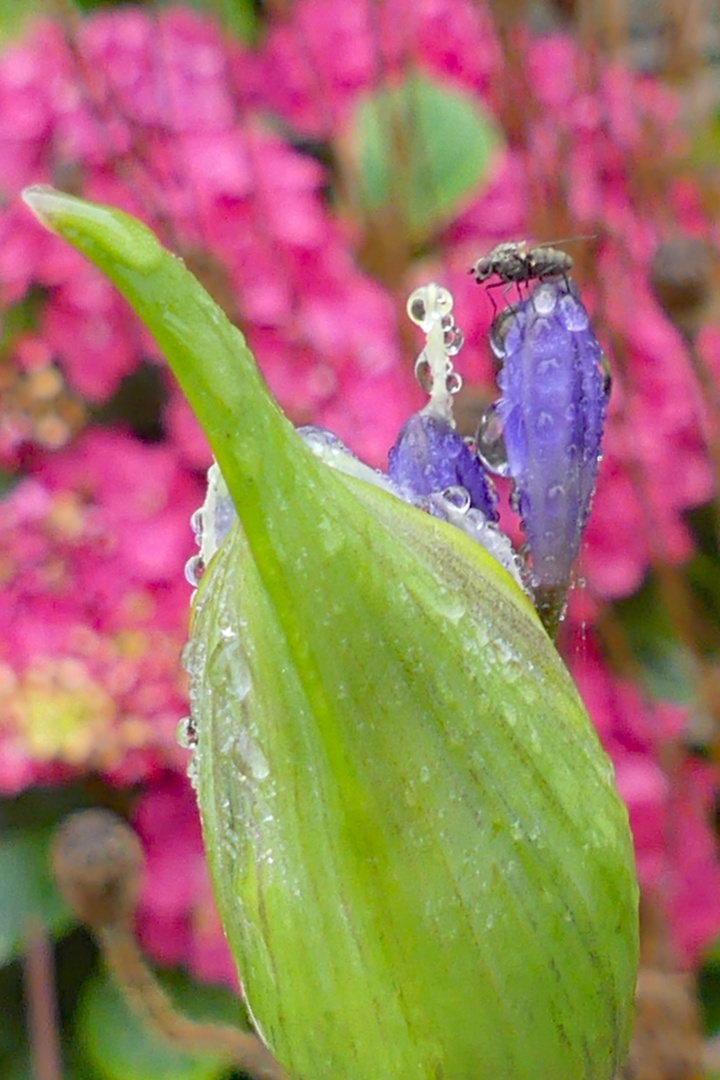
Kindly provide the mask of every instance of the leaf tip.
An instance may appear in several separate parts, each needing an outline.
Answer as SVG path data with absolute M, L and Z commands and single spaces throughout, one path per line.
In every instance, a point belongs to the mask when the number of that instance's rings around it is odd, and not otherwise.
M 62 201 L 63 195 L 49 185 L 39 184 L 27 187 L 22 191 L 21 196 L 26 205 L 42 225 L 53 231 L 53 212 L 57 210 L 58 203 Z
M 21 197 L 29 209 L 45 228 L 66 240 L 101 267 L 110 258 L 123 269 L 145 274 L 155 268 L 162 253 L 162 248 L 154 235 L 145 225 L 119 210 L 106 206 L 91 203 L 43 184 L 25 187 Z

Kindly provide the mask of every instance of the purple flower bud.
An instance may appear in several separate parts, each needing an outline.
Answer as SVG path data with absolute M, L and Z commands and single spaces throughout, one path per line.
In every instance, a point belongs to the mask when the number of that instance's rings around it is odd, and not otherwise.
M 565 279 L 540 284 L 528 298 L 520 302 L 509 317 L 501 316 L 503 364 L 498 380 L 502 395 L 495 408 L 501 421 L 507 457 L 507 473 L 513 478 L 519 508 L 532 559 L 531 585 L 536 596 L 564 597 L 573 561 L 578 554 L 582 532 L 588 516 L 598 468 L 607 396 L 602 350 L 589 325 L 589 318 L 573 283 Z
M 448 420 L 425 409 L 408 418 L 388 456 L 388 472 L 391 479 L 404 493 L 419 501 L 426 497 L 457 487 L 464 488 L 470 498 L 469 506 L 481 511 L 490 522 L 497 520 L 495 492 L 491 482 L 475 456 Z

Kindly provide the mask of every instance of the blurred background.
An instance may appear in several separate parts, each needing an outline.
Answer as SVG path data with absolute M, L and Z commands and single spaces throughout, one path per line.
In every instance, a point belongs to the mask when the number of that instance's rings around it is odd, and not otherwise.
M 124 208 L 143 219 L 179 254 L 247 336 L 271 389 L 294 422 L 326 425 L 371 464 L 382 467 L 401 424 L 424 400 L 412 371 L 421 342 L 405 315 L 406 297 L 431 279 L 451 289 L 465 344 L 454 365 L 465 381 L 455 409 L 460 431 L 470 436 L 497 391 L 487 332 L 495 310 L 516 297 L 477 286 L 466 271 L 501 240 L 561 241 L 609 361 L 614 380 L 597 491 L 559 643 L 609 754 L 630 813 L 642 892 L 643 965 L 629 1077 L 678 1079 L 720 1072 L 720 801 L 720 236 L 720 6 L 712 0 L 204 0 L 188 5 L 5 0 L 0 13 L 0 919 L 0 1076 L 5 1080 L 210 1080 L 233 1074 L 221 1056 L 168 1049 L 129 1012 L 90 934 L 75 921 L 50 878 L 47 845 L 66 813 L 92 805 L 112 808 L 133 823 L 147 859 L 135 927 L 144 954 L 182 1010 L 200 1018 L 244 1022 L 236 981 L 212 902 L 194 801 L 176 728 L 188 709 L 179 655 L 186 635 L 191 587 L 182 570 L 195 549 L 188 519 L 203 499 L 209 450 L 153 344 L 112 289 L 74 253 L 39 228 L 17 198 L 22 186 L 40 182 Z M 523 542 L 506 506 L 502 523 Z

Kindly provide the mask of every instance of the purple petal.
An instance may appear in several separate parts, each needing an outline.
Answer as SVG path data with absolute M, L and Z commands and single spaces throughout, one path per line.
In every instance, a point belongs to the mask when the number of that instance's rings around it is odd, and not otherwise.
M 491 522 L 497 519 L 495 507 L 496 500 L 493 487 L 477 459 L 447 420 L 423 410 L 414 415 L 404 424 L 394 445 L 389 452 L 389 476 L 402 490 L 408 492 L 417 500 L 456 487 L 463 487 L 470 497 L 470 507 L 480 510 Z
M 574 284 L 566 280 L 539 284 L 532 295 L 518 305 L 517 312 L 504 337 L 504 361 L 498 381 L 503 394 L 496 407 L 502 420 L 509 472 L 515 484 L 519 507 L 532 558 L 532 584 L 536 587 L 566 587 L 589 511 L 598 467 L 607 396 L 602 368 L 602 353 Z

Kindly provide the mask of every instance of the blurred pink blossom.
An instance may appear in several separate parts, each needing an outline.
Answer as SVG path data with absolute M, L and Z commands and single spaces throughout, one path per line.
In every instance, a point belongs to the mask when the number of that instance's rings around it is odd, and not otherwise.
M 56 361 L 70 387 L 97 406 L 157 351 L 114 292 L 73 251 L 40 229 L 17 200 L 23 185 L 48 181 L 139 215 L 194 269 L 198 252 L 209 259 L 208 284 L 242 327 L 274 394 L 294 421 L 325 424 L 372 464 L 381 465 L 400 425 L 420 403 L 398 332 L 398 312 L 411 288 L 434 277 L 450 287 L 467 343 L 457 364 L 468 384 L 490 394 L 493 372 L 485 341 L 493 304 L 466 274 L 470 263 L 500 240 L 530 237 L 529 207 L 559 198 L 578 231 L 599 235 L 589 300 L 605 333 L 615 379 L 603 463 L 585 544 L 590 620 L 601 602 L 633 594 L 654 559 L 682 564 L 694 549 L 683 515 L 711 496 L 704 407 L 691 379 L 682 344 L 647 290 L 647 264 L 659 237 L 660 210 L 635 190 L 634 170 L 652 140 L 669 159 L 683 150 L 675 98 L 654 81 L 615 64 L 599 72 L 566 37 L 514 41 L 527 93 L 512 86 L 487 7 L 472 0 L 298 0 L 273 22 L 257 54 L 226 39 L 212 20 L 182 7 L 104 10 L 82 20 L 75 37 L 44 21 L 0 56 L 0 299 L 38 313 L 33 332 L 14 341 L 14 361 L 22 372 Z M 189 590 L 180 568 L 193 547 L 187 518 L 202 500 L 200 474 L 209 462 L 209 450 L 173 381 L 165 377 L 162 443 L 147 446 L 125 430 L 90 430 L 55 456 L 38 450 L 22 426 L 10 432 L 8 456 L 25 471 L 4 501 L 0 535 L 0 789 L 6 795 L 94 770 L 115 784 L 146 783 L 135 817 L 148 851 L 148 880 L 139 915 L 143 941 L 161 962 L 187 964 L 201 976 L 231 982 L 234 977 L 210 897 L 192 793 L 180 775 L 186 763 L 173 732 L 187 705 L 177 659 L 187 624 Z M 522 121 L 494 161 L 491 176 L 391 291 L 357 266 L 360 223 L 345 221 L 323 190 L 333 176 L 289 138 L 325 138 L 335 150 L 346 140 L 353 109 L 364 94 L 412 68 L 462 88 L 497 121 L 522 99 Z M 683 732 L 686 711 L 647 703 L 631 684 L 613 679 L 587 640 L 573 652 L 572 666 L 628 801 L 642 883 L 666 887 L 678 955 L 692 961 L 720 928 L 718 868 L 709 818 L 714 774 L 698 761 L 669 772 L 663 754 Z M 710 230 L 692 181 L 675 181 L 669 190 L 677 226 L 696 234 Z M 710 332 L 703 345 L 717 379 L 719 351 Z
M 138 910 L 138 927 L 142 943 L 158 962 L 169 966 L 184 965 L 200 978 L 237 987 L 236 974 L 213 901 L 194 794 L 186 781 L 176 776 L 167 776 L 141 794 L 135 806 L 133 821 L 143 843 L 146 857 L 146 876 Z
M 97 769 L 114 783 L 132 783 L 154 776 L 160 768 L 182 765 L 183 756 L 174 741 L 175 726 L 185 707 L 185 684 L 179 670 L 179 653 L 186 634 L 189 594 L 180 569 L 193 548 L 187 520 L 202 498 L 196 477 L 181 468 L 171 448 L 145 445 L 119 431 L 89 430 L 67 451 L 46 457 L 6 496 L 0 532 L 0 763 L 0 787 L 10 795 L 27 785 Z
M 664 898 L 677 960 L 685 966 L 695 965 L 711 942 L 720 934 L 720 869 L 712 819 L 717 775 L 713 765 L 677 754 L 687 729 L 688 709 L 644 700 L 637 685 L 611 677 L 591 636 L 584 636 L 570 653 L 570 669 L 607 752 L 613 760 L 619 790 L 628 808 L 635 846 L 637 870 L 641 886 Z

